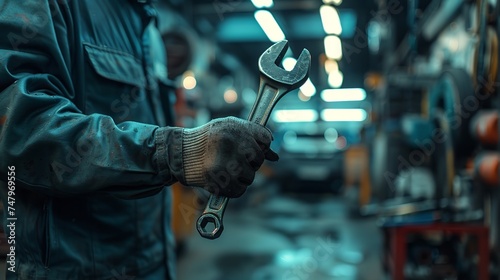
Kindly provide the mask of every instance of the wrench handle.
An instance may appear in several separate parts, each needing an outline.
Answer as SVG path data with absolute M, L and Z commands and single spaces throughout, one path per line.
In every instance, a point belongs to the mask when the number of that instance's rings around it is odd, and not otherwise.
M 222 220 L 225 209 L 229 199 L 223 196 L 218 196 L 211 194 L 208 201 L 206 206 L 202 214 L 197 221 L 197 229 L 200 235 L 205 238 L 210 239 L 214 239 L 218 238 L 221 234 L 224 228 Z M 208 229 L 207 227 L 208 223 L 213 225 L 213 229 Z
M 222 220 L 229 198 L 222 196 L 218 196 L 211 194 L 209 198 L 206 206 L 202 214 L 197 221 L 197 230 L 202 237 L 209 239 L 215 239 L 220 236 L 224 228 Z M 274 87 L 267 81 L 261 79 L 258 94 L 248 118 L 248 121 L 254 122 L 264 126 L 266 125 L 272 110 L 279 99 L 284 92 L 281 92 L 278 87 Z M 208 224 L 213 224 L 213 229 L 206 228 Z
M 283 93 L 278 88 L 271 85 L 267 82 L 261 79 L 258 94 L 248 118 L 248 121 L 254 122 L 261 125 L 265 126 L 276 103 Z

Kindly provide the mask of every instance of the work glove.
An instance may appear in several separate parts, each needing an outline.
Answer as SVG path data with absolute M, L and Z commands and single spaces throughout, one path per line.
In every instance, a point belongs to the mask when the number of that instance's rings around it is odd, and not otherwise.
M 219 119 L 215 119 L 200 127 L 189 129 L 183 129 L 182 136 L 182 151 L 184 175 L 184 185 L 202 187 L 214 194 L 229 197 L 239 197 L 245 192 L 247 187 L 253 182 L 256 172 L 266 159 L 272 161 L 278 161 L 278 155 L 269 148 L 273 139 L 270 131 L 261 125 L 233 117 L 228 117 Z

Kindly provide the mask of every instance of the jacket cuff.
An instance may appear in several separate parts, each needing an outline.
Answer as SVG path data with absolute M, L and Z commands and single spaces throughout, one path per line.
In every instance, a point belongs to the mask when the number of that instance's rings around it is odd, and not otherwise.
M 183 150 L 182 150 L 184 166 L 186 185 L 193 186 L 204 186 L 205 182 L 203 166 L 204 166 L 203 161 L 205 157 L 208 135 L 209 126 L 206 125 L 201 127 L 193 129 L 184 129 L 183 132 Z
M 155 133 L 155 145 L 156 149 L 154 157 L 154 162 L 158 169 L 160 176 L 162 176 L 166 182 L 172 183 L 176 180 L 184 184 L 185 184 L 184 172 L 182 154 L 183 147 L 182 146 L 182 128 L 172 127 L 159 127 Z

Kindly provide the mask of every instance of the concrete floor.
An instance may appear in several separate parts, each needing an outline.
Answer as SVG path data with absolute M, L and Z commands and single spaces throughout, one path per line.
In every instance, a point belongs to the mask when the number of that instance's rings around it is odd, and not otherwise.
M 359 219 L 349 218 L 346 199 L 338 196 L 300 195 L 271 195 L 251 190 L 244 197 L 230 201 L 224 219 L 225 230 L 218 240 L 202 239 L 196 231 L 187 239 L 185 252 L 178 262 L 178 280 L 323 280 L 327 279 L 346 280 L 385 280 L 380 266 L 381 236 L 374 219 Z M 5 263 L 3 260 L 0 264 L 0 280 L 4 279 Z
M 237 280 L 304 280 L 308 279 L 315 280 L 333 279 L 342 280 L 374 280 L 385 279 L 380 266 L 381 236 L 374 219 L 359 219 L 349 218 L 345 198 L 332 196 L 274 195 L 256 202 L 238 199 L 230 201 L 224 219 L 225 228 L 220 238 L 216 240 L 202 239 L 196 231 L 186 242 L 187 246 L 185 253 L 178 261 L 178 280 Z

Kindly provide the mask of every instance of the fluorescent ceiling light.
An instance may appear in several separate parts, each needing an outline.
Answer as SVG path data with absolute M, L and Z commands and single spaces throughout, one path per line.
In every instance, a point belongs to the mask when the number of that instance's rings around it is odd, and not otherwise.
M 326 4 L 332 4 L 339 5 L 344 1 L 340 0 L 324 0 L 322 1 Z
M 339 70 L 338 64 L 337 61 L 330 59 L 328 59 L 324 61 L 325 72 L 329 74 L 329 73 L 334 72 Z
M 269 8 L 273 6 L 273 0 L 252 0 L 253 5 L 257 8 Z
M 343 82 L 343 73 L 340 71 L 333 71 L 335 72 L 330 72 L 328 76 L 328 81 L 329 85 L 333 88 L 338 88 L 342 86 Z
M 300 92 L 301 90 L 304 95 L 304 96 L 308 97 L 312 97 L 316 93 L 316 89 L 314 85 L 309 78 L 308 78 L 304 84 L 300 87 Z
M 284 69 L 288 71 L 292 71 L 295 66 L 297 61 L 295 58 L 291 57 L 285 57 L 282 63 Z
M 254 16 L 257 21 L 269 39 L 273 42 L 277 42 L 281 41 L 285 39 L 285 36 L 272 14 L 269 11 L 265 10 L 259 10 L 254 13 Z
M 325 121 L 363 121 L 366 119 L 367 115 L 366 111 L 362 109 L 325 109 L 321 111 L 321 118 Z
M 324 30 L 326 34 L 330 34 L 339 35 L 342 33 L 342 28 L 340 18 L 337 11 L 333 6 L 327 5 L 322 5 L 320 9 L 320 14 Z
M 273 120 L 276 122 L 313 122 L 317 120 L 318 118 L 318 113 L 316 110 L 310 109 L 295 109 L 293 110 L 276 110 L 273 115 Z
M 302 102 L 306 102 L 310 100 L 312 98 L 308 96 L 305 96 L 301 90 L 298 91 L 298 96 L 299 100 L 304 101 Z
M 324 42 L 325 52 L 328 58 L 332 59 L 339 60 L 342 58 L 342 46 L 340 38 L 336 36 L 332 35 L 325 37 Z
M 327 89 L 322 91 L 321 94 L 321 98 L 326 102 L 333 102 L 354 101 L 361 101 L 366 99 L 366 93 L 364 89 L 360 88 L 345 88 L 343 89 Z

